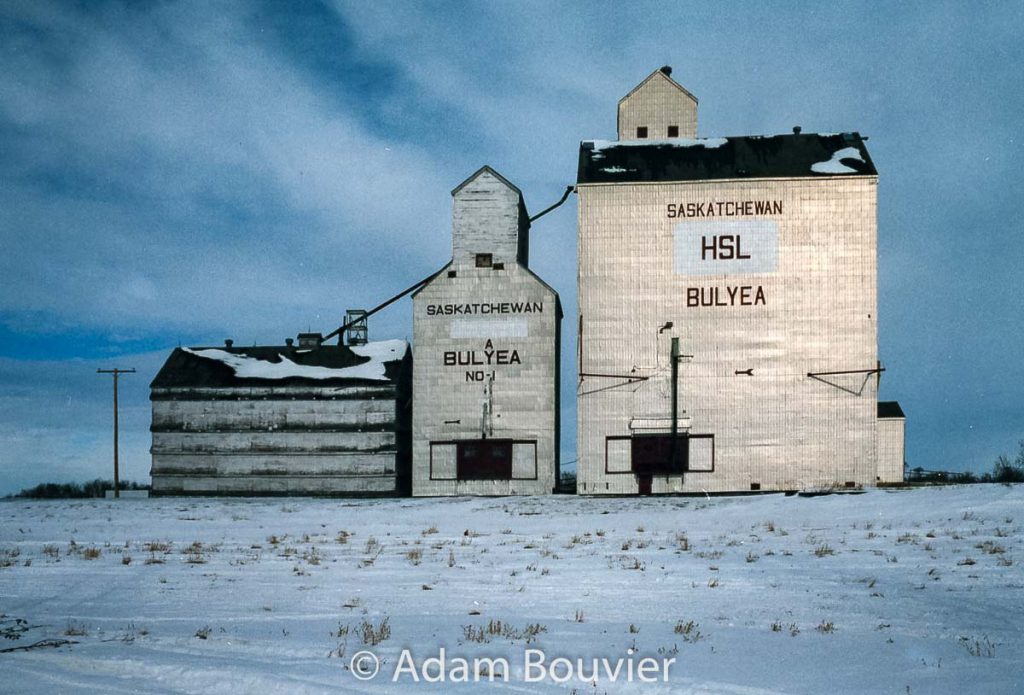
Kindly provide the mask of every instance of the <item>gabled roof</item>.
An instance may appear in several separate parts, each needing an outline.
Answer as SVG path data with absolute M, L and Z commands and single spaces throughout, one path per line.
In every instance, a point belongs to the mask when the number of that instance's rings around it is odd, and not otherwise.
M 522 194 L 519 188 L 510 182 L 504 177 L 488 165 L 484 165 L 452 190 L 450 195 L 454 196 L 467 185 L 485 172 L 489 173 L 499 180 L 512 190 L 522 198 Z
M 658 182 L 748 178 L 812 178 L 824 176 L 878 176 L 861 134 L 855 132 L 838 134 L 795 134 L 697 139 L 607 141 L 583 141 L 580 147 L 577 183 Z
M 408 351 L 408 344 L 402 340 L 389 340 L 354 346 L 323 345 L 313 348 L 277 346 L 195 348 L 175 348 L 150 385 L 152 389 L 175 388 L 212 388 L 290 386 L 333 386 L 394 383 L 398 378 L 402 362 Z
M 887 402 L 878 402 L 877 407 L 877 417 L 880 419 L 895 418 L 905 418 L 904 412 L 897 401 L 889 401 Z
M 699 101 L 694 95 L 677 82 L 668 74 L 664 72 L 665 68 L 660 68 L 650 74 L 627 94 L 618 101 L 620 105 L 651 80 L 659 76 L 667 81 L 687 96 L 697 102 Z
M 516 264 L 523 270 L 534 279 L 542 286 L 553 294 L 555 298 L 557 317 L 560 321 L 564 316 L 558 292 L 529 268 L 520 264 Z M 453 262 L 449 262 L 440 270 L 432 276 L 420 287 L 410 295 L 414 298 L 421 292 L 432 284 L 437 278 L 442 276 L 451 266 Z

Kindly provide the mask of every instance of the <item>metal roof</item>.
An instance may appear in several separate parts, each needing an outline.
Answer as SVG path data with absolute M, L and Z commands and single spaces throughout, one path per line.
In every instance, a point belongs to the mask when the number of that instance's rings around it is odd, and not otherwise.
M 861 134 L 854 132 L 838 134 L 794 134 L 697 139 L 609 141 L 585 141 L 580 144 L 577 184 L 692 181 L 752 178 L 812 178 L 836 176 L 878 176 Z
M 881 419 L 890 418 L 905 418 L 905 415 L 901 407 L 897 401 L 890 401 L 886 402 L 878 402 L 877 406 L 877 417 Z
M 335 386 L 365 384 L 391 384 L 398 380 L 403 360 L 409 353 L 407 344 L 402 341 L 394 341 L 403 343 L 404 349 L 397 359 L 383 361 L 383 379 L 374 379 L 351 375 L 353 368 L 373 362 L 375 358 L 359 355 L 347 346 L 327 345 L 311 348 L 279 346 L 225 347 L 174 349 L 150 385 L 151 389 L 178 388 L 220 388 L 282 386 Z M 229 363 L 213 355 L 239 357 L 267 367 L 268 377 L 240 377 Z M 299 375 L 307 368 L 318 370 L 337 370 L 339 375 L 316 378 L 288 375 L 289 368 Z M 284 376 L 268 376 L 275 371 Z
M 519 188 L 513 184 L 489 165 L 484 165 L 475 172 L 460 183 L 450 192 L 453 197 L 468 184 L 476 179 L 484 173 L 488 173 L 496 178 L 517 194 L 522 198 L 522 194 Z
M 663 78 L 676 88 L 695 102 L 698 103 L 697 97 L 690 92 L 673 78 L 671 76 L 672 68 L 669 66 L 665 66 L 654 71 L 632 89 L 623 97 L 618 102 L 620 105 L 632 96 L 654 78 L 658 77 Z

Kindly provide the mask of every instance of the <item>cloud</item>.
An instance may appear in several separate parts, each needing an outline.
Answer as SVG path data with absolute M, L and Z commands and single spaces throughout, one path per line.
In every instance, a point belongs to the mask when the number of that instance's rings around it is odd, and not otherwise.
M 112 464 L 112 376 L 96 374 L 97 368 L 137 368 L 137 373 L 123 376 L 119 379 L 120 421 L 120 473 L 122 478 L 145 482 L 149 477 L 150 456 L 148 385 L 167 356 L 166 350 L 120 358 L 115 365 L 108 360 L 35 361 L 0 358 L 0 496 L 43 482 L 60 482 L 113 477 Z
M 68 320 L 80 325 L 154 330 L 232 326 L 254 332 L 272 324 L 292 328 L 286 317 L 325 313 L 344 296 L 375 298 L 361 291 L 370 276 L 400 287 L 407 279 L 404 270 L 377 261 L 395 255 L 424 275 L 442 262 L 446 243 L 443 234 L 426 234 L 447 224 L 447 183 L 426 148 L 368 132 L 361 122 L 362 101 L 358 92 L 323 95 L 316 82 L 329 76 L 306 73 L 259 41 L 256 19 L 241 4 L 219 13 L 204 12 L 205 3 L 177 3 L 136 10 L 107 5 L 96 11 L 42 4 L 21 7 L 6 33 L 16 49 L 0 80 L 5 155 L 0 200 L 0 232 L 9 251 L 0 262 L 0 310 L 41 312 L 57 327 Z

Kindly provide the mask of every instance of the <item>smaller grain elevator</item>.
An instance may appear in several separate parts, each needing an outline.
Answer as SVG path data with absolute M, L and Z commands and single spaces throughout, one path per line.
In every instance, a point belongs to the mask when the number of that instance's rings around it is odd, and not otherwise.
M 529 220 L 520 190 L 486 165 L 453 190 L 453 253 L 451 262 L 413 295 L 415 367 L 413 381 L 413 494 L 417 496 L 543 494 L 552 493 L 559 475 L 559 409 L 558 396 L 561 307 L 557 293 L 528 269 Z

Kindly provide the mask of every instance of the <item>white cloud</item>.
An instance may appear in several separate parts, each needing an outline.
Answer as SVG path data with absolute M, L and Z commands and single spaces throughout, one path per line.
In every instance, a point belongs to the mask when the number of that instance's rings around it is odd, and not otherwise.
M 391 253 L 423 275 L 445 259 L 449 183 L 426 148 L 373 135 L 361 123 L 363 105 L 357 92 L 340 99 L 319 93 L 315 78 L 259 40 L 242 5 L 213 15 L 204 4 L 183 3 L 94 15 L 68 6 L 27 6 L 19 20 L 48 38 L 37 44 L 20 35 L 21 48 L 0 78 L 3 117 L 18 127 L 0 195 L 0 234 L 10 252 L 0 262 L 0 311 L 41 311 L 88 326 L 209 328 L 226 325 L 253 331 L 268 324 L 291 330 L 286 317 L 341 309 L 346 295 L 368 304 L 378 296 L 364 290 L 369 273 L 382 277 L 388 288 L 416 280 L 403 267 L 374 268 L 374 260 Z

